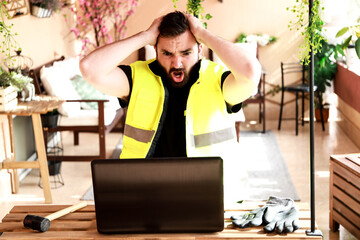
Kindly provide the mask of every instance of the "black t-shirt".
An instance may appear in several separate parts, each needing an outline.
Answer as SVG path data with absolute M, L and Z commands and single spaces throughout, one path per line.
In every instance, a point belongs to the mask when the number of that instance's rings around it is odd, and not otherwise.
M 191 87 L 198 79 L 201 59 L 192 69 L 189 75 L 189 80 L 188 84 L 181 88 L 174 88 L 168 81 L 166 73 L 156 60 L 148 65 L 153 73 L 161 77 L 165 88 L 166 96 L 164 111 L 161 121 L 160 132 L 156 134 L 153 145 L 155 147 L 150 150 L 148 157 L 186 157 L 185 116 L 186 105 L 189 92 Z M 131 70 L 130 66 L 121 65 L 120 68 L 124 71 L 128 78 L 130 86 L 130 95 L 131 93 L 132 85 Z M 227 108 L 229 112 L 238 112 L 241 108 L 241 102 L 231 108 Z M 229 71 L 223 73 L 222 78 L 222 84 L 225 79 L 230 73 Z M 126 105 L 126 101 L 119 99 L 120 105 L 124 108 Z

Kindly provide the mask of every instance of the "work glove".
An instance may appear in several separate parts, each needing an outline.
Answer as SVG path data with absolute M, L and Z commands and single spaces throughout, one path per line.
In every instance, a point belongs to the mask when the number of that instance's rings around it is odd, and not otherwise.
M 282 232 L 288 233 L 293 232 L 299 228 L 298 207 L 296 206 L 292 206 L 289 210 L 277 213 L 273 221 L 264 226 L 264 231 L 267 232 L 272 232 L 276 229 L 277 234 L 278 233 L 284 233 Z
M 245 228 L 249 226 L 259 226 L 265 224 L 272 223 L 278 213 L 290 210 L 294 205 L 294 201 L 289 198 L 279 198 L 271 195 L 263 207 L 258 208 L 246 213 L 240 215 L 232 216 L 231 217 L 233 225 L 240 228 Z

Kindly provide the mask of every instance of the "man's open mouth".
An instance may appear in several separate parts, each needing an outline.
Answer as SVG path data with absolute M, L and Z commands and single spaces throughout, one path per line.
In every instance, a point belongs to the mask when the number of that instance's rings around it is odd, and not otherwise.
M 178 82 L 178 83 L 183 81 L 184 77 L 184 72 L 181 70 L 176 70 L 171 72 L 172 79 L 176 82 Z

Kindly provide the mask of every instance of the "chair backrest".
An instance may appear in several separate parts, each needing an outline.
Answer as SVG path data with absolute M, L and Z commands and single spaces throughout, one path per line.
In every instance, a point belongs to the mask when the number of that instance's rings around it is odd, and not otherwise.
M 298 73 L 302 73 L 301 80 L 303 84 L 304 84 L 306 80 L 305 75 L 305 69 L 306 71 L 305 65 L 304 65 L 299 62 L 291 62 L 287 63 L 281 62 L 281 79 L 282 89 L 285 85 L 285 75 Z
M 41 83 L 40 72 L 43 66 L 48 67 L 53 66 L 54 62 L 64 60 L 65 58 L 66 57 L 62 56 L 60 58 L 53 60 L 42 65 L 41 66 L 30 70 L 29 75 L 32 79 L 33 77 L 33 83 L 35 87 L 35 93 L 39 95 L 42 94 L 47 94 L 42 82 Z

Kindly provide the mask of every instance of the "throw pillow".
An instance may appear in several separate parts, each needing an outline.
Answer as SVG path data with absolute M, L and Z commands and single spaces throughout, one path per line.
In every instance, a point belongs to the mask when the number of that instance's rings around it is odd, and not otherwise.
M 40 77 L 42 82 L 47 93 L 52 96 L 56 96 L 68 100 L 76 100 L 81 98 L 77 93 L 72 85 L 69 77 L 67 73 L 60 68 L 55 66 L 45 67 L 41 68 Z M 70 116 L 74 113 L 80 110 L 80 104 L 77 102 L 66 102 L 58 109 L 61 114 L 65 116 Z
M 79 75 L 75 75 L 71 80 L 73 80 L 71 82 L 74 88 L 81 98 L 82 99 L 84 100 L 89 99 L 104 100 L 108 99 L 104 96 L 106 95 L 99 91 L 87 82 L 83 77 Z M 87 103 L 80 105 L 85 109 L 98 109 L 98 104 L 95 102 L 85 102 Z

